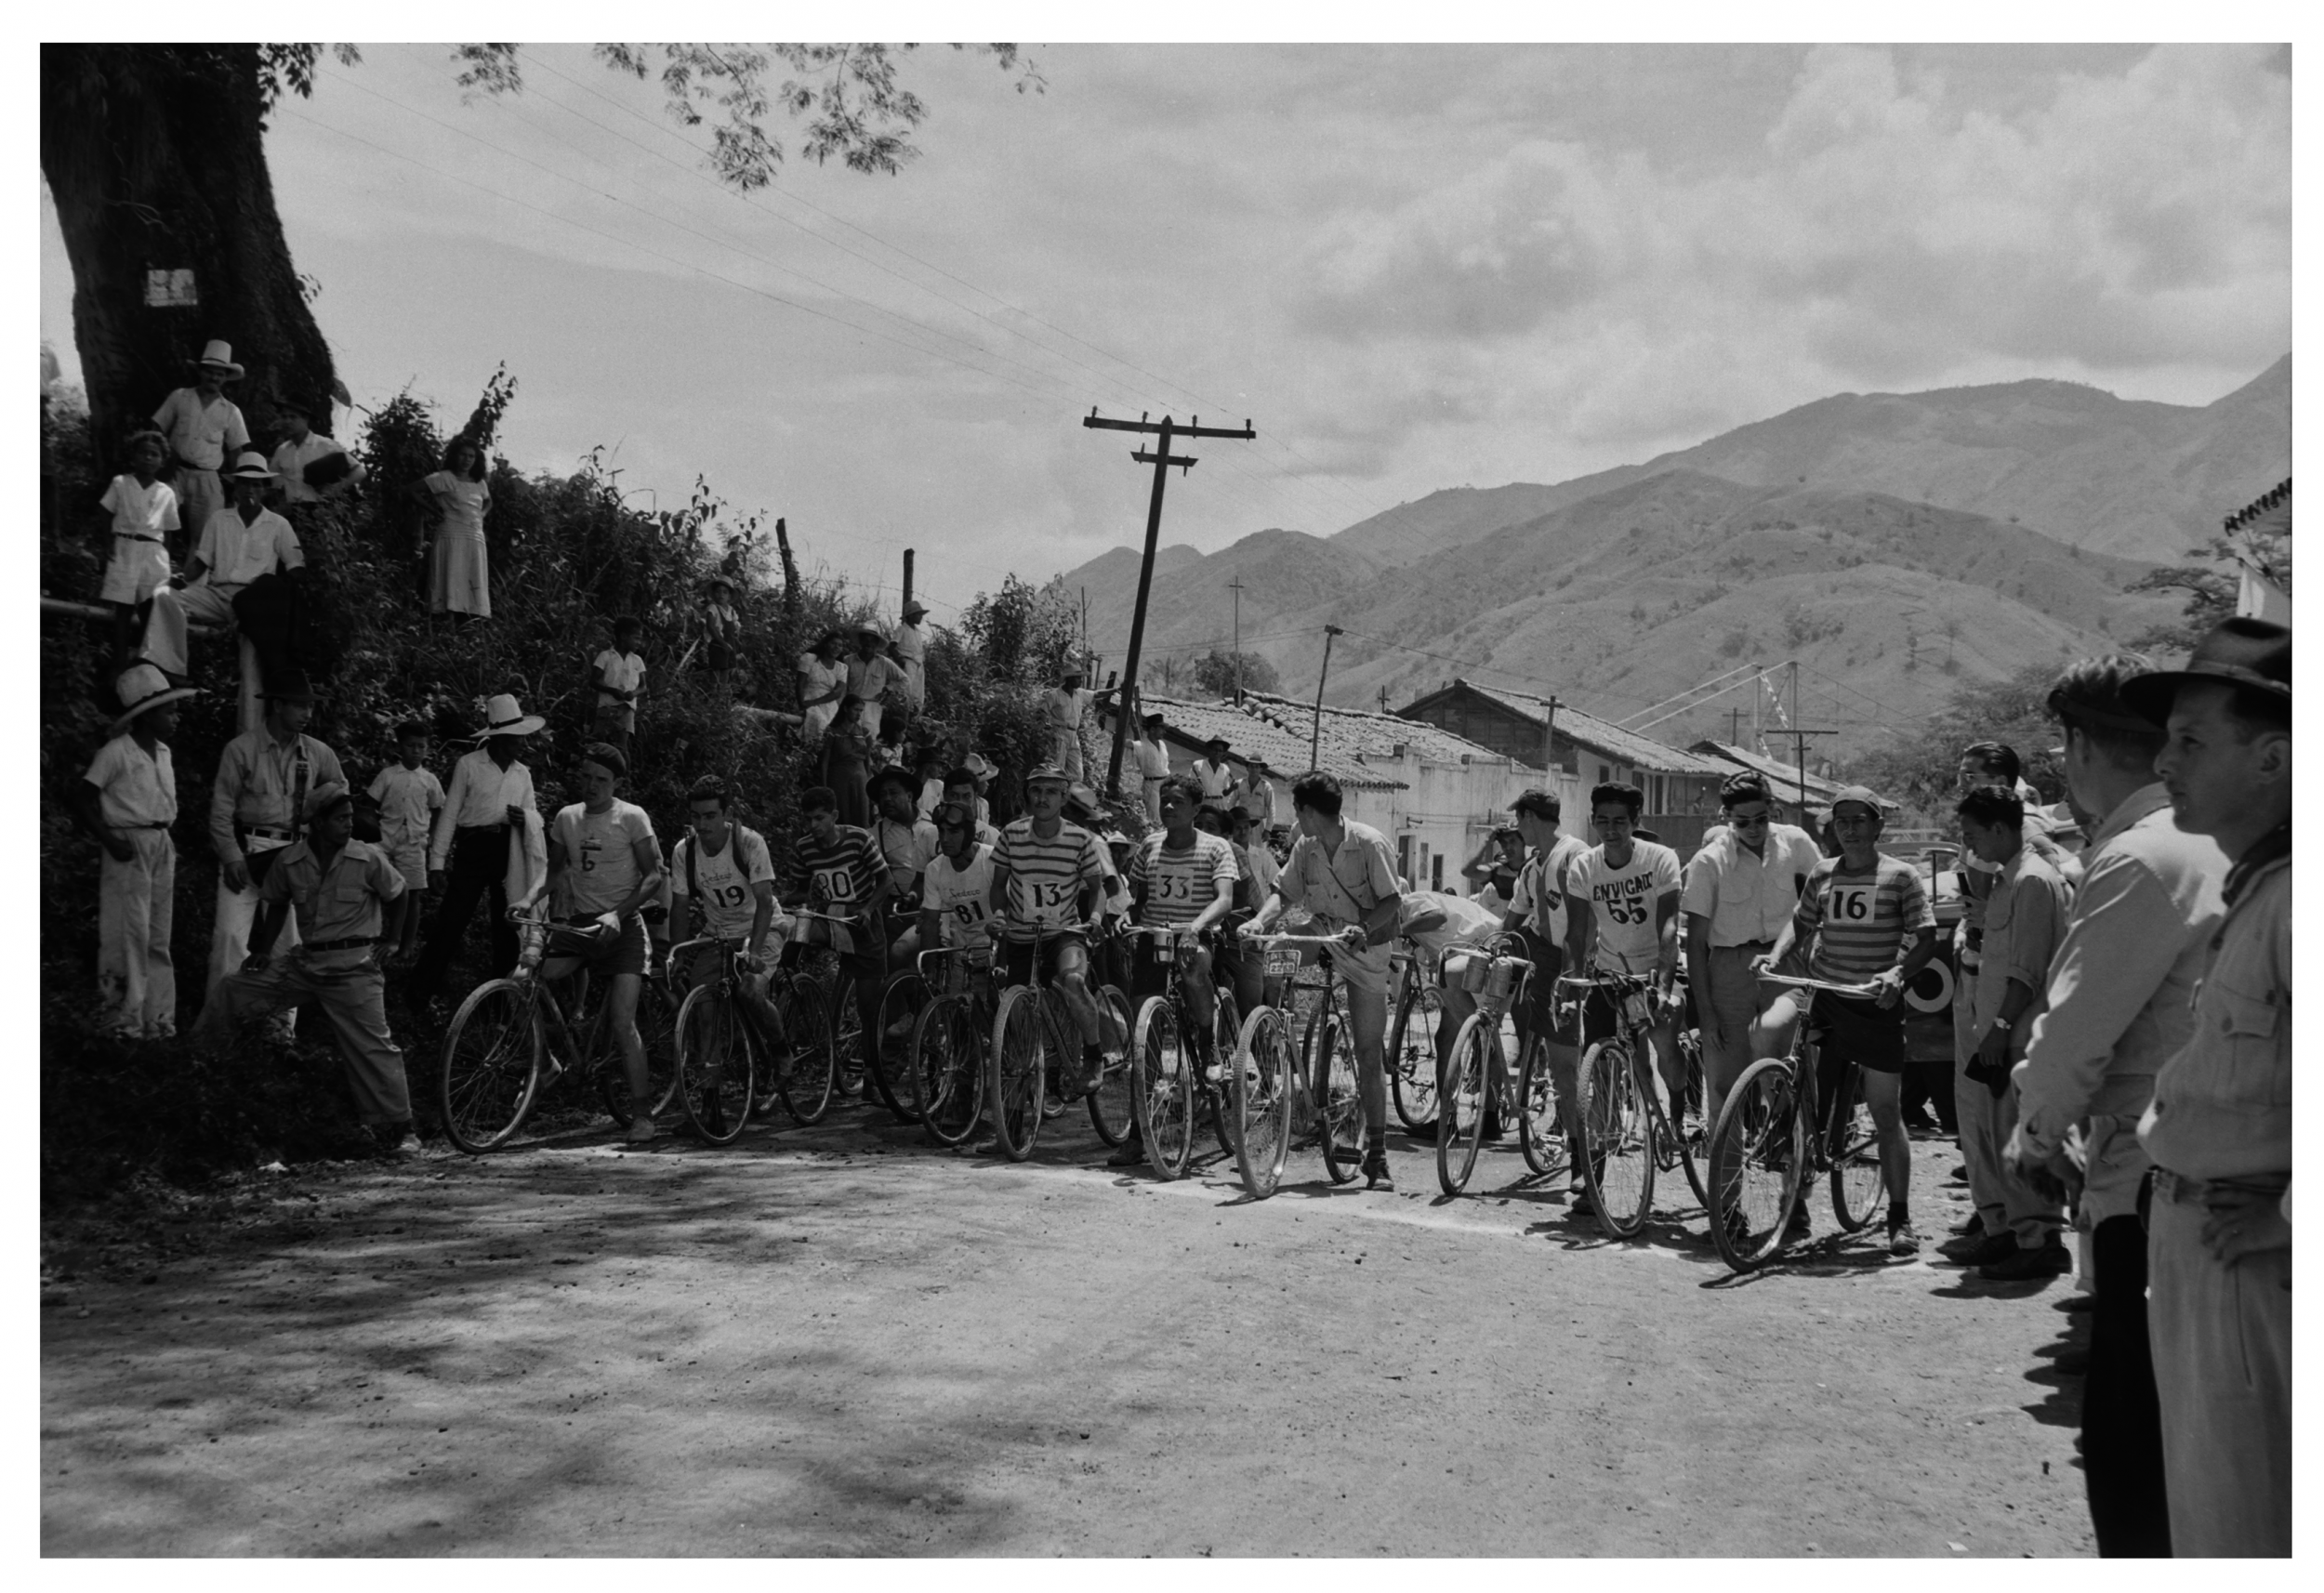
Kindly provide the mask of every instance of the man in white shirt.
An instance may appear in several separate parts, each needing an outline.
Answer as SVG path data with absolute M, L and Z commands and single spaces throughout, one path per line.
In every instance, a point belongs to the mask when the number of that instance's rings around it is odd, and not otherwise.
M 257 650 L 263 675 L 279 674 L 290 667 L 289 632 L 297 597 L 271 576 L 303 580 L 305 559 L 297 533 L 288 521 L 264 507 L 267 489 L 278 478 L 257 453 L 241 454 L 230 477 L 236 501 L 212 514 L 197 530 L 198 542 L 181 580 L 156 590 L 146 633 L 145 655 L 166 673 L 182 678 L 188 668 L 188 622 L 240 626 Z
M 1202 806 L 1230 811 L 1238 805 L 1242 788 L 1241 782 L 1227 756 L 1230 744 L 1226 737 L 1213 735 L 1206 743 L 1206 756 L 1194 761 L 1189 771 L 1202 792 Z
M 317 700 L 304 672 L 292 672 L 269 681 L 264 693 L 265 719 L 260 728 L 235 737 L 223 749 L 212 785 L 209 827 L 213 849 L 219 861 L 207 986 L 210 992 L 243 966 L 264 878 L 279 857 L 300 838 L 309 796 L 347 788 L 340 760 L 328 745 L 304 732 Z M 294 922 L 286 930 L 295 945 L 298 929 Z
M 1169 750 L 1163 742 L 1164 716 L 1156 711 L 1144 716 L 1141 733 L 1133 747 L 1145 810 L 1149 821 L 1160 823 L 1160 786 L 1171 772 Z
M 521 759 L 531 735 L 545 728 L 542 718 L 523 715 L 515 696 L 503 693 L 491 698 L 479 748 L 457 759 L 431 835 L 428 857 L 429 889 L 442 892 L 428 941 L 409 976 L 406 994 L 416 1008 L 439 994 L 451 959 L 458 949 L 479 902 L 490 893 L 490 973 L 497 977 L 514 967 L 519 952 L 519 933 L 508 920 L 508 883 L 511 826 L 522 826 L 528 844 L 540 829 L 531 772 Z
M 366 478 L 368 470 L 337 441 L 311 429 L 311 415 L 321 412 L 328 419 L 327 407 L 310 408 L 307 399 L 293 397 L 278 401 L 275 408 L 283 419 L 286 435 L 270 457 L 271 467 L 282 477 L 284 501 L 290 506 L 310 505 L 340 497 Z M 321 460 L 334 458 L 340 462 L 318 474 L 330 478 L 320 485 L 309 483 L 306 470 Z
M 640 907 L 658 899 L 664 877 L 663 861 L 650 818 L 643 810 L 614 796 L 627 764 L 617 748 L 595 742 L 583 749 L 578 782 L 584 799 L 559 810 L 548 836 L 548 889 L 571 923 L 586 923 L 597 936 L 588 950 L 549 955 L 541 964 L 540 978 L 555 981 L 585 966 L 608 979 L 606 1018 L 620 1051 L 630 1099 L 629 1143 L 648 1143 L 657 1136 L 644 1048 L 634 1019 L 648 954 Z
M 924 710 L 926 691 L 925 663 L 927 638 L 918 622 L 928 611 L 916 598 L 905 605 L 893 644 L 896 655 L 904 670 L 900 690 L 901 699 L 915 715 Z
M 1082 728 L 1091 705 L 1113 695 L 1113 689 L 1095 692 L 1085 689 L 1086 672 L 1080 665 L 1069 662 L 1061 669 L 1059 685 L 1041 694 L 1041 704 L 1052 732 L 1052 760 L 1074 783 L 1083 779 Z
M 198 535 L 210 516 L 227 506 L 219 474 L 229 457 L 251 447 L 251 440 L 240 409 L 223 395 L 224 384 L 243 378 L 244 368 L 231 361 L 230 343 L 212 339 L 195 362 L 196 384 L 171 391 L 152 419 L 167 439 L 178 467 L 173 485 L 182 508 L 181 522 L 190 535 Z
M 874 808 L 872 834 L 891 884 L 891 901 L 900 909 L 891 928 L 895 937 L 890 942 L 891 967 L 906 965 L 921 947 L 914 919 L 905 914 L 921 896 L 921 875 L 942 849 L 935 823 L 918 817 L 914 810 L 911 777 L 901 768 L 890 767 L 871 775 L 868 787 Z
M 1591 790 L 1592 822 L 1602 844 L 1584 852 L 1568 875 L 1569 962 L 1574 968 L 1654 976 L 1657 989 L 1653 1039 L 1666 1091 L 1668 1118 L 1675 1126 L 1684 1116 L 1684 1066 L 1676 1043 L 1677 923 L 1681 873 L 1675 851 L 1657 842 L 1632 838 L 1644 794 L 1634 784 L 1604 782 Z M 1618 1026 L 1618 1004 L 1592 990 L 1583 1004 L 1578 1045 L 1612 1035 Z
M 1753 964 L 1767 954 L 1797 910 L 1799 894 L 1823 854 L 1811 836 L 1797 826 L 1774 822 L 1774 801 L 1763 775 L 1747 770 L 1726 778 L 1720 790 L 1723 827 L 1709 836 L 1686 866 L 1680 905 L 1686 926 L 1686 960 L 1705 1060 L 1705 1122 L 1714 1124 L 1727 1090 L 1755 1057 L 1767 1053 L 1776 1037 L 1756 1022 L 1766 1005 Z
M 879 731 L 885 704 L 891 697 L 901 699 L 905 669 L 886 654 L 887 639 L 878 627 L 866 624 L 857 627 L 858 651 L 847 659 L 848 694 L 863 704 L 858 712 L 865 733 L 877 737 Z

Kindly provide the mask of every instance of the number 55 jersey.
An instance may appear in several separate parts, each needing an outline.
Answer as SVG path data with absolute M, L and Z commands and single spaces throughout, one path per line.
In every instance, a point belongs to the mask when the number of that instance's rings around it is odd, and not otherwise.
M 1634 841 L 1629 861 L 1618 869 L 1607 861 L 1603 845 L 1587 850 L 1570 866 L 1566 895 L 1590 903 L 1596 935 L 1594 961 L 1602 969 L 1644 975 L 1655 970 L 1658 953 L 1656 905 L 1660 897 L 1679 891 L 1682 878 L 1675 851 L 1658 842 Z
M 1815 937 L 1810 967 L 1813 977 L 1846 983 L 1861 983 L 1900 964 L 1908 940 L 1921 928 L 1934 927 L 1935 920 L 1916 870 L 1908 862 L 1878 853 L 1870 869 L 1862 873 L 1847 872 L 1841 858 L 1823 859 L 1812 869 L 1794 918 L 1799 940 Z

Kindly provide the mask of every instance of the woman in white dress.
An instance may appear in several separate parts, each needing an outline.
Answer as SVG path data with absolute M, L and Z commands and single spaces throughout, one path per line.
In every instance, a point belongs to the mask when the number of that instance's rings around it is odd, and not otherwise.
M 491 501 L 482 450 L 466 436 L 455 438 L 445 450 L 444 467 L 424 478 L 421 485 L 440 517 L 433 536 L 430 596 L 430 612 L 461 613 L 482 618 L 490 616 L 489 576 L 483 521 Z
M 812 650 L 799 653 L 797 666 L 799 678 L 800 704 L 804 717 L 804 737 L 811 741 L 820 738 L 830 726 L 847 691 L 848 671 L 840 656 L 840 639 L 837 633 L 827 632 L 818 639 Z

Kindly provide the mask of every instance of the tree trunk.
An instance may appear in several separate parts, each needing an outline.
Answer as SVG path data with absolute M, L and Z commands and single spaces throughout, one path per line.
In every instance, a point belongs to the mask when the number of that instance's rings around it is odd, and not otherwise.
M 261 448 L 277 435 L 276 400 L 297 394 L 313 405 L 315 429 L 329 432 L 335 375 L 330 350 L 310 312 L 284 237 L 263 146 L 267 105 L 257 46 L 43 45 L 40 157 L 74 276 L 74 327 L 99 459 L 110 460 L 123 436 L 146 422 L 169 390 L 191 382 L 191 362 L 212 337 L 228 341 L 247 375 L 228 387 Z M 195 307 L 149 304 L 149 272 L 191 270 Z

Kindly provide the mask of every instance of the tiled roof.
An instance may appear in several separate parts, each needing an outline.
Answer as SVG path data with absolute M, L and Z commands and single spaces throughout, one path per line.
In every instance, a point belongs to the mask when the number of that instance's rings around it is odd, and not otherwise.
M 1348 757 L 1393 760 L 1398 744 L 1426 760 L 1454 764 L 1466 757 L 1494 762 L 1510 761 L 1501 754 L 1433 725 L 1378 711 L 1326 706 L 1321 711 L 1319 745 Z M 1270 719 L 1304 744 L 1314 725 L 1315 704 L 1267 693 L 1245 692 L 1248 710 Z
M 1657 773 L 1724 777 L 1732 770 L 1727 764 L 1669 744 L 1616 725 L 1560 701 L 1555 708 L 1554 731 L 1632 766 Z M 1462 678 L 1452 683 L 1539 722 L 1548 715 L 1550 704 L 1542 698 L 1517 691 L 1486 687 Z
M 1753 770 L 1766 776 L 1777 798 L 1796 797 L 1801 788 L 1801 772 L 1796 766 L 1738 746 L 1707 739 L 1694 744 L 1697 750 L 1712 755 L 1729 764 Z M 1825 804 L 1845 784 L 1809 772 L 1805 777 L 1805 788 L 1811 800 Z
M 1310 768 L 1309 741 L 1303 730 L 1296 734 L 1273 719 L 1225 702 L 1195 702 L 1140 692 L 1141 709 L 1164 715 L 1167 734 L 1180 742 L 1198 746 L 1216 735 L 1227 739 L 1230 758 L 1261 757 L 1278 777 L 1287 779 Z M 1327 733 L 1314 764 L 1347 785 L 1379 789 L 1403 789 L 1406 783 L 1384 770 L 1367 767 Z

